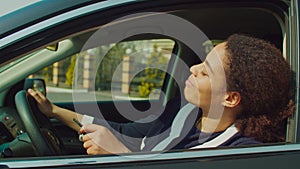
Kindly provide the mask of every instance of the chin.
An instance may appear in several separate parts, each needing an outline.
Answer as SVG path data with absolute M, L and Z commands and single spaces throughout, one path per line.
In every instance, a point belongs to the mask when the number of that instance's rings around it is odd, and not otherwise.
M 189 98 L 188 100 L 189 97 L 189 93 L 188 95 L 189 91 L 189 90 L 186 86 L 184 89 L 184 96 L 187 101 L 189 101 Z
M 200 102 L 199 104 L 200 100 L 199 95 L 195 94 L 195 91 L 188 90 L 186 87 L 184 91 L 184 96 L 186 100 L 190 103 L 196 105 L 194 106 L 200 107 Z

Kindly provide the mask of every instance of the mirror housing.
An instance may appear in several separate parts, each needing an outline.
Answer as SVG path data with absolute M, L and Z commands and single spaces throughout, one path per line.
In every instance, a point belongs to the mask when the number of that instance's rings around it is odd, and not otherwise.
M 52 44 L 46 47 L 46 49 L 50 50 L 51 51 L 57 51 L 58 47 L 58 43 L 54 43 L 56 44 Z

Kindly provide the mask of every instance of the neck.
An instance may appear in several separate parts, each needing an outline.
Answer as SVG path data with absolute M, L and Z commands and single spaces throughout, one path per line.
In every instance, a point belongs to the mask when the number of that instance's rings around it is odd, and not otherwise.
M 206 117 L 202 117 L 198 122 L 196 127 L 201 131 L 207 133 L 220 132 L 225 130 L 229 127 L 234 123 L 234 119 L 233 118 L 225 117 L 227 116 L 222 116 L 221 119 L 217 119 Z

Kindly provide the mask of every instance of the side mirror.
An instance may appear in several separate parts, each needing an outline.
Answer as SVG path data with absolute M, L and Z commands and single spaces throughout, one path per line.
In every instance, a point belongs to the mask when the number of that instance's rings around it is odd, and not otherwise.
M 46 85 L 44 79 L 34 78 L 26 78 L 25 81 L 24 86 L 24 90 L 26 90 L 26 91 L 30 88 L 34 90 L 38 90 L 40 92 L 45 96 L 46 96 Z

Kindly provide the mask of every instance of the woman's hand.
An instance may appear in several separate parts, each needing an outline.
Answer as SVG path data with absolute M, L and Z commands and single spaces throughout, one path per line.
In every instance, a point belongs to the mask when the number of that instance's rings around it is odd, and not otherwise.
M 56 106 L 49 101 L 41 92 L 33 90 L 34 89 L 28 89 L 28 93 L 37 101 L 38 107 L 42 113 L 43 113 L 47 116 L 50 117 L 54 117 L 54 110 Z
M 99 154 L 110 154 L 127 153 L 131 151 L 122 143 L 116 138 L 110 130 L 105 127 L 99 125 L 91 124 L 86 124 L 80 129 L 80 133 L 88 133 L 83 136 L 82 142 L 83 141 L 84 142 L 83 146 L 86 150 L 88 154 L 92 155 Z

